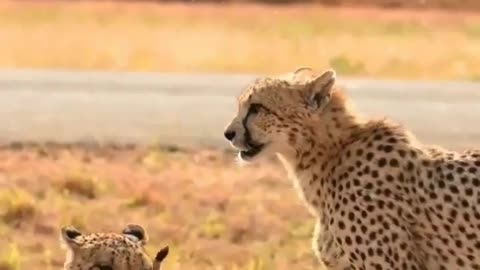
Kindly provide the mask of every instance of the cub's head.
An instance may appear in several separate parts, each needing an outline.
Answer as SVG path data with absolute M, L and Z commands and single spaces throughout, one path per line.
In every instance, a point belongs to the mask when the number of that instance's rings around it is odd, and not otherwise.
M 159 270 L 161 263 L 168 254 L 168 246 L 158 252 L 154 260 L 150 259 L 145 250 L 144 247 L 148 239 L 145 231 L 140 225 L 130 224 L 123 229 L 121 233 L 98 233 L 84 234 L 72 226 L 66 226 L 61 229 L 61 239 L 63 243 L 63 247 L 67 250 L 66 260 L 64 266 L 64 270 Z
M 294 146 L 301 139 L 302 133 L 309 127 L 311 122 L 319 121 L 322 112 L 329 103 L 335 83 L 335 71 L 327 70 L 318 76 L 309 68 L 300 68 L 282 77 L 272 78 L 264 78 L 258 79 L 246 88 L 238 99 L 237 113 L 225 129 L 224 136 L 239 152 L 239 159 L 249 161 L 255 158 L 268 153 L 278 153 L 287 155 L 295 152 Z

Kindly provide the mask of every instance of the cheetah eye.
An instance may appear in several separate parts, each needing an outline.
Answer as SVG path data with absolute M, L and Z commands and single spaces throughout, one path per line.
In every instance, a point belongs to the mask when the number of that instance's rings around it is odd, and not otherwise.
M 252 105 L 251 103 L 249 110 L 249 114 L 256 114 L 261 110 L 259 109 L 264 108 L 263 105 L 255 103 L 253 103 Z

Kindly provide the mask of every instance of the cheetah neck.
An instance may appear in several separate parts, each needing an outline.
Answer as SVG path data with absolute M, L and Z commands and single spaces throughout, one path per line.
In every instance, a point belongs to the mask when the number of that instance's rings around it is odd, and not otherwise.
M 322 207 L 323 195 L 322 193 L 323 187 L 328 178 L 328 168 L 330 164 L 349 143 L 354 140 L 355 134 L 361 131 L 365 123 L 361 118 L 348 109 L 342 104 L 335 106 L 331 106 L 324 111 L 321 116 L 300 128 L 298 133 L 294 136 L 295 140 L 291 140 L 290 145 L 293 150 L 290 154 L 279 154 L 278 157 L 286 169 L 290 178 L 301 197 L 305 200 L 311 211 L 315 215 L 319 214 L 317 210 L 319 206 Z
M 336 156 L 355 136 L 358 133 L 362 130 L 365 125 L 364 120 L 344 106 L 333 106 L 326 109 L 321 116 L 306 123 L 297 130 L 300 130 L 290 137 L 290 148 L 294 150 L 289 154 L 283 155 L 285 160 L 290 164 L 289 166 L 295 168 L 295 172 L 307 169 L 311 166 L 327 161 Z

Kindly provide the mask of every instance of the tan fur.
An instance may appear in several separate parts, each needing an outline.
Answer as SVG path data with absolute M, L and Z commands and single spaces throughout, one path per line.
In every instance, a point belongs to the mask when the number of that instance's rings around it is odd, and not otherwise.
M 301 198 L 316 220 L 316 224 L 312 246 L 320 262 L 328 269 L 480 269 L 480 158 L 480 150 L 458 153 L 422 144 L 414 135 L 403 127 L 385 119 L 371 120 L 359 116 L 352 108 L 344 92 L 331 83 L 335 81 L 335 74 L 331 71 L 317 74 L 307 67 L 279 77 L 258 79 L 249 86 L 238 99 L 238 112 L 226 129 L 226 134 L 234 147 L 240 150 L 240 158 L 252 162 L 260 157 L 276 154 L 284 165 Z M 252 114 L 252 103 L 257 107 Z

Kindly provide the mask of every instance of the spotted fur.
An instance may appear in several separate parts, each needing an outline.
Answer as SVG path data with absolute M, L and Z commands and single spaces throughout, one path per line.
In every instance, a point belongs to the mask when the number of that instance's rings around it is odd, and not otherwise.
M 120 233 L 99 233 L 83 234 L 78 230 L 71 226 L 66 226 L 61 229 L 61 239 L 67 251 L 66 260 L 64 266 L 64 270 L 159 270 L 162 262 L 168 254 L 168 246 L 158 252 L 153 262 L 147 254 L 144 247 L 148 239 L 144 229 L 140 225 L 130 224 Z
M 285 166 L 301 198 L 317 221 L 311 246 L 318 259 L 327 269 L 344 270 L 383 270 L 388 269 L 423 270 L 480 269 L 480 150 L 471 150 L 461 153 L 423 144 L 410 131 L 386 119 L 366 119 L 355 113 L 343 91 L 336 86 L 335 72 L 330 70 L 318 75 L 306 67 L 281 77 L 258 79 L 246 88 L 238 100 L 238 112 L 224 132 L 233 146 L 239 150 L 239 158 L 250 163 L 260 157 L 276 154 Z M 258 107 L 252 113 L 252 106 Z

